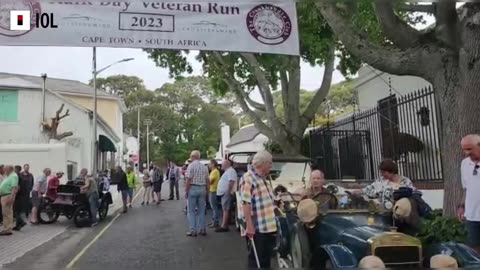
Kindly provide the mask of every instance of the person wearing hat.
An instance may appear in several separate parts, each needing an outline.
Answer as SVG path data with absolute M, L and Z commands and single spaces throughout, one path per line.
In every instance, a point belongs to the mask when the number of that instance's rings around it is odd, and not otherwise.
M 60 184 L 60 179 L 63 177 L 64 173 L 60 171 L 61 172 L 57 172 L 56 175 L 50 178 L 47 185 L 47 189 L 46 196 L 53 201 L 57 198 L 57 193 L 58 187 Z
M 458 263 L 453 257 L 446 255 L 442 254 L 438 254 L 431 257 L 430 262 L 430 268 L 435 269 L 457 269 L 458 267 Z

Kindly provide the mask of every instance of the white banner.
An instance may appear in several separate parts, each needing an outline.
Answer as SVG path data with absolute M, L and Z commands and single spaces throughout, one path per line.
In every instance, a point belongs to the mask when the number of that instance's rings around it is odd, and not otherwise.
M 138 1 L 119 1 L 115 2 L 101 1 L 57 1 L 35 0 L 0 0 L 0 45 L 35 46 L 108 47 L 150 48 L 206 50 L 248 52 L 299 55 L 299 42 L 295 1 L 274 1 L 243 0 L 239 2 L 226 0 L 180 1 L 160 2 Z

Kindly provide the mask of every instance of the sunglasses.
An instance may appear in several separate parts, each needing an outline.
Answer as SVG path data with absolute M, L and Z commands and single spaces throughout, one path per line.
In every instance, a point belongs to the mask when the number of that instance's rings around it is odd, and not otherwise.
M 480 165 L 476 164 L 474 167 L 473 174 L 475 177 L 478 173 L 478 169 L 480 168 Z

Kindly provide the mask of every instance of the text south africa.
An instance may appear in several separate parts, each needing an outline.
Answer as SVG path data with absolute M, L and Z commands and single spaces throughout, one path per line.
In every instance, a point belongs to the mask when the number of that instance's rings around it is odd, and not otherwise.
M 99 36 L 97 37 L 89 36 L 85 36 L 81 38 L 83 43 L 94 44 L 138 44 L 153 45 L 170 46 L 174 46 L 201 47 L 207 47 L 206 42 L 201 40 L 187 40 L 183 39 L 179 40 L 154 38 L 138 39 L 123 37 L 103 37 Z

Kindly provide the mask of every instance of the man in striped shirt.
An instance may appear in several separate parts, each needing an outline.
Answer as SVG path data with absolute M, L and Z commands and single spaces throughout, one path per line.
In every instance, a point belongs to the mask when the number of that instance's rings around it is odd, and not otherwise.
M 275 243 L 277 229 L 277 225 L 274 210 L 275 208 L 273 191 L 271 185 L 267 182 L 266 178 L 269 173 L 272 166 L 272 155 L 266 151 L 260 151 L 253 156 L 252 168 L 242 176 L 239 193 L 242 204 L 243 213 L 239 214 L 244 218 L 246 225 L 246 230 L 241 233 L 248 238 L 253 238 L 258 256 L 260 267 L 268 269 L 271 267 L 271 259 Z M 248 264 L 248 268 L 257 268 L 257 264 L 251 242 L 247 239 L 249 247 Z

